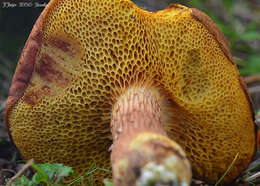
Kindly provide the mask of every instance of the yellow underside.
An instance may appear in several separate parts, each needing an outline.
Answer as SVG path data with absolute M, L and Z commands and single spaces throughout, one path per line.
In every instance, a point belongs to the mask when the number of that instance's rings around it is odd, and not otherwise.
M 236 68 L 226 57 L 214 37 L 200 22 L 193 18 L 191 14 L 192 10 L 185 7 L 174 7 L 154 13 L 146 12 L 127 0 L 52 0 L 49 5 L 50 10 L 44 24 L 44 33 L 43 44 L 36 62 L 30 83 L 24 95 L 10 113 L 9 118 L 11 134 L 16 145 L 25 159 L 34 158 L 36 162 L 59 162 L 73 167 L 78 174 L 86 171 L 94 161 L 96 167 L 110 169 L 110 153 L 108 149 L 112 143 L 110 131 L 110 119 L 112 106 L 120 93 L 126 88 L 135 83 L 148 83 L 152 84 L 165 94 L 169 101 L 161 107 L 166 114 L 163 120 L 169 136 L 181 145 L 191 161 L 194 174 L 197 178 L 213 182 L 223 175 L 237 153 L 238 157 L 229 174 L 224 179 L 230 181 L 246 168 L 253 155 L 255 146 L 254 126 L 249 104 L 238 80 L 239 74 Z M 95 176 L 97 185 L 102 178 L 109 177 L 108 173 L 100 171 Z

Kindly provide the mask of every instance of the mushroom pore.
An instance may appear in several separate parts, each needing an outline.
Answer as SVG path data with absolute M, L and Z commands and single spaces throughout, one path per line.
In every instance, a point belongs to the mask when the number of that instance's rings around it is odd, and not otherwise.
M 175 176 L 179 183 L 190 179 L 189 164 L 185 157 L 184 151 L 191 164 L 194 177 L 214 184 L 225 172 L 237 154 L 237 158 L 229 173 L 223 178 L 223 183 L 229 183 L 247 168 L 255 153 L 256 145 L 255 126 L 253 120 L 253 113 L 246 87 L 234 63 L 225 38 L 210 18 L 198 10 L 178 5 L 173 5 L 164 10 L 156 12 L 148 12 L 136 6 L 129 0 L 51 0 L 38 19 L 26 43 L 18 63 L 6 104 L 6 123 L 13 140 L 24 159 L 34 158 L 37 163 L 52 162 L 63 163 L 74 168 L 77 173 L 84 173 L 94 161 L 96 167 L 109 169 L 111 165 L 109 148 L 114 143 L 112 150 L 112 164 L 115 182 L 119 183 L 123 180 L 131 185 L 134 179 L 136 184 L 153 181 L 149 175 L 153 175 L 160 182 L 168 181 Z M 100 185 L 103 179 L 109 176 L 107 172 L 97 171 L 94 175 L 95 184 Z

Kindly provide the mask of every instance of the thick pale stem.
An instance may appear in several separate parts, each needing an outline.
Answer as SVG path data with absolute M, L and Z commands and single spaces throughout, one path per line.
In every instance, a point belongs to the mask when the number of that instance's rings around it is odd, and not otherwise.
M 115 186 L 134 185 L 140 186 L 148 185 L 152 185 L 156 183 L 160 184 L 173 185 L 171 184 L 189 185 L 191 177 L 191 173 L 190 166 L 185 154 L 177 144 L 168 138 L 161 121 L 161 117 L 160 98 L 159 92 L 154 89 L 148 88 L 134 87 L 127 90 L 118 100 L 113 109 L 111 124 L 113 140 L 113 147 L 111 156 L 113 173 L 113 179 Z

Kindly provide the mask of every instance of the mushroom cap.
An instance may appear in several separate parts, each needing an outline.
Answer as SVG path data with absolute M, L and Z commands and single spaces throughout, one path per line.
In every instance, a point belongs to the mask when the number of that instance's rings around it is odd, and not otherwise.
M 239 175 L 248 165 L 254 156 L 256 147 L 256 132 L 253 120 L 253 113 L 246 87 L 234 63 L 225 38 L 210 18 L 200 11 L 179 5 L 173 5 L 164 10 L 156 12 L 148 12 L 141 9 L 128 0 L 52 0 L 39 17 L 26 43 L 16 69 L 6 105 L 6 123 L 15 144 L 25 159 L 34 158 L 36 162 L 60 162 L 72 167 L 79 173 L 86 171 L 92 162 L 96 162 L 96 167 L 110 168 L 109 148 L 112 142 L 109 126 L 112 106 L 125 88 L 135 84 L 150 83 L 159 89 L 165 101 L 161 109 L 166 113 L 162 120 L 169 136 L 180 144 L 187 154 L 192 164 L 194 174 L 196 178 L 212 183 L 219 179 L 230 165 L 237 152 L 238 157 L 229 174 L 225 177 L 223 182 L 229 182 Z M 97 172 L 97 178 L 107 177 L 107 173 Z

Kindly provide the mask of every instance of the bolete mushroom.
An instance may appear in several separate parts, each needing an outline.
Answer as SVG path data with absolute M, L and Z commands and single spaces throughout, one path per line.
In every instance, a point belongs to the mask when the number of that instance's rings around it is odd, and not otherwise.
M 37 21 L 24 48 L 16 69 L 6 106 L 6 123 L 15 144 L 25 159 L 34 158 L 36 162 L 58 162 L 71 166 L 79 173 L 86 171 L 92 162 L 96 162 L 97 167 L 110 168 L 110 154 L 108 150 L 112 143 L 110 124 L 113 138 L 112 159 L 114 179 L 116 183 L 141 183 L 152 175 L 159 173 L 162 180 L 169 180 L 178 169 L 178 180 L 189 182 L 189 165 L 182 151 L 175 141 L 183 148 L 192 164 L 194 176 L 209 183 L 214 183 L 223 175 L 237 154 L 237 158 L 229 173 L 223 178 L 223 183 L 231 182 L 235 178 L 246 168 L 254 156 L 256 147 L 256 134 L 252 109 L 246 87 L 234 63 L 225 38 L 209 17 L 198 10 L 178 5 L 173 5 L 164 10 L 156 12 L 148 12 L 139 8 L 129 0 L 51 0 Z M 107 173 L 97 172 L 97 178 L 107 177 Z M 171 171 L 174 164 L 177 160 L 176 169 Z

